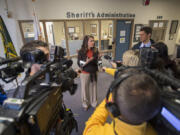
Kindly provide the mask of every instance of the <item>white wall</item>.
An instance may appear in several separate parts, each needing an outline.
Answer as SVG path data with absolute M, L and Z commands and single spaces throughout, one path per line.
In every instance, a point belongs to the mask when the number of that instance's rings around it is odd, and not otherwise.
M 179 28 L 176 41 L 177 44 L 180 44 L 180 26 Z M 180 23 L 180 22 L 179 21 L 179 23 Z
M 15 1 L 11 0 L 13 1 L 10 1 L 8 0 L 8 3 L 10 11 L 13 13 L 13 17 L 11 18 L 7 18 L 7 15 L 5 9 L 5 4 L 4 0 L 0 0 L 0 15 L 2 18 L 10 35 L 12 41 L 15 47 L 17 53 L 19 54 L 19 51 L 22 45 L 22 39 L 20 33 L 19 25 L 17 21 L 16 8 L 18 8 L 13 6 Z M 0 50 L 1 48 L 0 52 L 0 56 L 4 56 L 5 58 L 4 54 L 3 45 L 1 41 L 0 43 L 0 47 L 1 45 Z
M 178 19 L 180 23 L 180 11 L 179 7 L 180 3 L 180 0 L 151 0 L 150 5 L 148 6 L 143 6 L 142 4 L 142 0 L 90 0 L 92 1 L 86 0 L 36 0 L 35 4 L 37 15 L 38 13 L 39 19 L 66 19 L 66 12 L 82 13 L 83 11 L 87 12 L 91 12 L 91 11 L 95 13 L 100 12 L 100 13 L 105 12 L 112 12 L 131 13 L 135 13 L 136 15 L 135 19 L 135 23 L 148 24 L 149 20 L 156 20 L 158 15 L 159 16 L 163 16 L 163 20 L 169 20 L 168 27 L 166 34 L 166 37 L 165 44 L 166 42 L 169 48 L 169 53 L 172 54 L 174 49 L 174 45 L 176 41 L 176 37 L 174 40 L 169 40 L 169 32 L 170 24 L 171 20 L 176 20 Z M 32 19 L 32 4 L 31 0 L 8 0 L 9 8 L 9 10 L 13 12 L 13 18 L 10 19 L 6 17 L 5 10 L 4 12 L 5 3 L 4 5 L 4 0 L 0 0 L 0 14 L 3 18 L 10 34 L 14 44 L 17 49 L 18 52 L 20 50 L 19 49 L 22 45 L 22 41 L 21 36 L 19 31 L 19 27 L 17 24 L 17 20 L 21 20 Z M 177 37 L 177 34 L 174 36 Z

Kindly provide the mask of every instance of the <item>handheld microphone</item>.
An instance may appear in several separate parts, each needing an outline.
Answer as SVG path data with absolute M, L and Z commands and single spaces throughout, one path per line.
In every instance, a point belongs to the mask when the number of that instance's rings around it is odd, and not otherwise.
M 104 58 L 107 60 L 111 60 L 112 58 L 108 55 L 104 55 Z
M 120 61 L 116 61 L 112 60 L 112 57 L 108 55 L 104 55 L 104 58 L 109 61 L 109 62 L 112 66 L 113 67 L 115 68 L 113 63 L 117 64 L 116 65 L 116 67 L 118 67 L 122 66 L 122 62 Z

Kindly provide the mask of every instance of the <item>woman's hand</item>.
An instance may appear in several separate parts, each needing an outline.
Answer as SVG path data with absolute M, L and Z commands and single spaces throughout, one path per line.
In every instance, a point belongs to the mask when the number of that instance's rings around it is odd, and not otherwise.
M 87 56 L 86 62 L 85 66 L 87 64 L 94 59 L 94 57 L 88 58 Z

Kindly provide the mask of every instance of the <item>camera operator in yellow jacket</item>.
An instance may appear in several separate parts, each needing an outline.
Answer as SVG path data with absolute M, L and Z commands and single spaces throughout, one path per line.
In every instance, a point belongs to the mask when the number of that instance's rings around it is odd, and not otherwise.
M 104 99 L 86 123 L 85 129 L 83 133 L 83 135 L 157 135 L 156 131 L 154 129 L 147 121 L 151 119 L 159 112 L 160 104 L 160 99 L 159 88 L 154 79 L 153 79 L 148 75 L 144 73 L 137 73 L 123 80 L 113 91 L 110 95 L 108 99 Z M 120 112 L 119 116 L 114 116 L 113 111 L 109 110 L 106 105 L 109 101 L 116 105 Z M 112 120 L 111 124 L 106 122 L 106 121 L 109 115 L 112 119 Z
M 138 125 L 134 125 L 126 123 L 125 122 L 120 120 L 117 118 L 112 118 L 114 122 L 113 124 L 113 122 L 110 124 L 106 122 L 106 121 L 108 117 L 109 113 L 105 107 L 106 101 L 105 103 L 105 99 L 96 109 L 92 116 L 89 119 L 86 123 L 86 125 L 85 129 L 83 133 L 83 135 L 116 135 L 115 131 L 116 131 L 118 135 L 157 135 L 156 131 L 155 131 L 151 125 L 146 122 L 143 123 Z
M 151 125 L 147 121 L 151 119 L 159 112 L 160 104 L 160 92 L 159 87 L 153 78 L 146 74 L 135 70 L 138 69 L 128 69 L 125 73 L 133 73 L 128 78 L 122 79 L 112 91 L 109 96 L 107 101 L 107 97 L 101 102 L 87 122 L 84 130 L 83 135 L 157 135 L 157 133 Z M 121 113 L 117 116 L 114 116 L 113 111 L 107 107 L 108 102 L 115 104 L 116 108 Z M 103 68 L 104 71 L 114 76 L 116 69 L 110 68 Z M 106 122 L 106 121 L 109 115 L 113 121 L 110 123 Z M 117 78 L 111 83 L 112 84 L 120 77 L 124 75 L 118 74 Z M 111 89 L 111 84 L 109 88 Z

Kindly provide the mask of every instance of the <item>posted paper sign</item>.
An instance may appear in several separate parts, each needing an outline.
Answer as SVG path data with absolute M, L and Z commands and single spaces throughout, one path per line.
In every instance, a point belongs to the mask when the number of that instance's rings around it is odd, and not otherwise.
M 158 27 L 158 23 L 154 23 L 153 27 Z
M 120 43 L 125 43 L 125 38 L 120 38 Z
M 126 35 L 126 31 L 120 31 L 120 35 L 121 37 Z
M 161 21 L 159 24 L 159 27 L 163 27 L 164 25 L 163 21 L 162 23 Z

